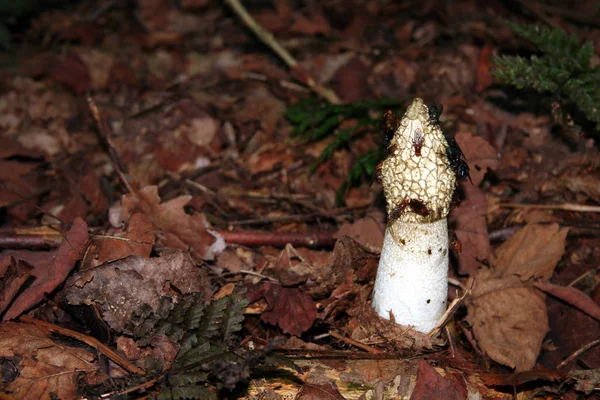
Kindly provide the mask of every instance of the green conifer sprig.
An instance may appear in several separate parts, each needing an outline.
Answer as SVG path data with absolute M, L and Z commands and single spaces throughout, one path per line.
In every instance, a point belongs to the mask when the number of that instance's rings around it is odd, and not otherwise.
M 580 110 L 584 112 L 588 119 L 596 124 L 597 129 L 600 130 L 600 67 L 591 68 L 591 59 L 594 52 L 593 45 L 589 40 L 581 45 L 577 36 L 568 34 L 561 29 L 538 26 L 532 26 L 509 23 L 516 33 L 533 43 L 539 50 L 541 54 L 528 57 L 502 55 L 494 58 L 495 68 L 491 71 L 500 81 L 515 86 L 520 89 L 530 88 L 542 93 L 550 93 L 576 105 Z

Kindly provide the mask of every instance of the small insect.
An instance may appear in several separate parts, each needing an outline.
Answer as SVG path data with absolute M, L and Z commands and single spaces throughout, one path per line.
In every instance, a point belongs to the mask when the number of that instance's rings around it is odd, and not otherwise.
M 464 160 L 460 160 L 459 163 L 457 170 L 455 171 L 458 178 L 462 180 L 467 179 L 467 177 L 472 184 L 472 181 L 470 175 L 470 170 L 467 163 Z
M 439 125 L 440 122 L 439 119 L 443 111 L 443 105 L 431 105 L 426 108 L 428 108 L 429 118 L 429 124 L 432 125 Z
M 416 129 L 415 133 L 413 137 L 412 142 L 415 151 L 415 155 L 420 157 L 421 155 L 421 151 L 424 140 L 424 136 L 422 131 L 420 129 Z
M 412 200 L 409 200 L 409 205 L 411 208 L 415 213 L 424 217 L 429 215 L 430 213 L 429 209 L 427 207 L 422 201 L 414 199 L 410 199 Z
M 387 148 L 390 144 L 393 137 L 397 129 L 400 124 L 400 121 L 394 114 L 391 110 L 387 110 L 382 117 L 381 128 L 383 132 L 384 146 Z
M 448 135 L 444 134 L 447 143 L 446 152 L 446 157 L 447 155 L 449 165 L 455 173 L 459 180 L 463 180 L 468 178 L 472 183 L 470 176 L 470 170 L 465 160 L 464 154 L 460 148 L 458 144 L 454 138 Z
M 397 205 L 396 206 L 389 215 L 388 222 L 389 223 L 391 223 L 401 216 L 403 212 L 409 205 L 409 200 L 405 199 L 399 204 Z
M 461 242 L 458 238 L 454 230 L 450 230 L 448 231 L 449 235 L 449 241 L 450 245 L 458 254 L 462 253 L 462 244 Z
M 382 167 L 383 161 L 384 160 L 380 161 L 376 167 L 375 172 L 375 176 L 377 181 L 381 183 L 382 181 Z
M 407 207 L 410 207 L 414 213 L 422 216 L 426 216 L 431 213 L 427 207 L 422 201 L 414 199 L 405 199 L 394 208 L 390 214 L 388 220 L 388 224 L 394 221 L 401 216 Z

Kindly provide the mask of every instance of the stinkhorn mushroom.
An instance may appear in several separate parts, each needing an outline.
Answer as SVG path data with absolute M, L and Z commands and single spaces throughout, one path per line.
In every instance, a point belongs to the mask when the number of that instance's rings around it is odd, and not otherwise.
M 460 163 L 455 159 L 457 149 L 439 128 L 439 111 L 433 107 L 428 108 L 420 98 L 415 98 L 396 128 L 388 144 L 388 155 L 378 168 L 378 174 L 383 186 L 388 216 L 388 220 L 375 283 L 372 304 L 375 311 L 382 317 L 403 325 L 411 325 L 418 331 L 426 333 L 432 329 L 445 311 L 447 306 L 447 280 L 449 257 L 449 244 L 447 220 L 457 179 L 457 171 L 461 171 L 459 178 L 465 173 L 468 177 L 468 168 L 460 159 L 462 152 L 458 155 Z M 389 120 L 384 122 L 389 130 Z

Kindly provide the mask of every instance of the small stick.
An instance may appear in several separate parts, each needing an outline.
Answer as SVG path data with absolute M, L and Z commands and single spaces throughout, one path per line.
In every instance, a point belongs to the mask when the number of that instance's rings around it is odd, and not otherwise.
M 164 376 L 164 374 L 157 378 L 153 379 L 136 386 L 122 390 L 123 391 L 115 391 L 103 394 L 99 397 L 104 398 L 109 398 L 126 394 L 136 391 L 146 389 L 151 387 L 157 383 L 160 378 L 161 380 Z
M 218 230 L 217 232 L 222 236 L 227 243 L 232 244 L 236 244 L 250 246 L 266 246 L 283 247 L 288 244 L 298 247 L 333 247 L 336 241 L 335 232 L 273 232 L 255 231 L 235 232 Z
M 351 345 L 366 351 L 373 354 L 380 354 L 383 352 L 382 351 L 378 349 L 362 343 L 337 333 L 334 331 L 329 331 L 329 335 L 335 338 L 343 341 Z
M 4 248 L 17 249 L 36 249 L 45 250 L 57 247 L 62 243 L 62 236 L 58 235 L 53 236 L 47 235 L 15 235 L 17 234 L 9 236 L 5 235 L 0 235 L 0 249 Z
M 553 205 L 541 204 L 532 204 L 510 203 L 500 203 L 499 206 L 506 208 L 513 208 L 536 209 L 541 209 L 560 210 L 580 212 L 600 212 L 600 206 L 578 205 L 579 204 L 566 203 Z
M 112 130 L 105 117 L 103 118 L 94 100 L 91 95 L 87 96 L 88 105 L 96 123 L 101 141 L 107 147 L 109 156 L 123 186 L 131 193 L 132 189 L 125 176 L 127 169 L 125 165 L 123 164 L 115 147 L 113 146 L 111 138 Z
M 225 0 L 225 3 L 229 5 L 234 12 L 255 35 L 268 46 L 287 64 L 290 69 L 300 72 L 304 79 L 304 83 L 308 85 L 315 93 L 327 101 L 331 104 L 340 104 L 341 102 L 335 92 L 321 85 L 302 68 L 294 57 L 275 39 L 273 35 L 262 27 L 246 10 L 239 0 Z
M 19 321 L 26 323 L 31 323 L 48 330 L 66 336 L 71 337 L 87 344 L 103 354 L 117 364 L 130 372 L 145 375 L 145 372 L 117 353 L 99 341 L 97 339 L 78 332 L 27 316 L 20 316 Z
M 588 350 L 597 345 L 600 344 L 600 339 L 597 339 L 585 345 L 576 351 L 559 364 L 558 364 L 556 368 L 559 369 L 565 366 Z
M 234 244 L 250 246 L 264 246 L 285 247 L 288 243 L 298 247 L 306 247 L 321 248 L 333 247 L 337 239 L 334 231 L 320 232 L 287 232 L 243 231 L 237 231 L 216 230 L 229 244 Z M 0 234 L 0 249 L 5 248 L 20 248 L 45 249 L 56 248 L 62 243 L 63 239 L 61 235 L 51 236 L 45 234 L 41 235 L 31 234 L 21 235 L 17 233 L 9 233 L 5 234 Z M 138 242 L 132 240 L 109 236 L 111 239 L 122 240 L 139 243 L 148 244 L 142 241 Z M 98 237 L 106 237 L 102 235 Z

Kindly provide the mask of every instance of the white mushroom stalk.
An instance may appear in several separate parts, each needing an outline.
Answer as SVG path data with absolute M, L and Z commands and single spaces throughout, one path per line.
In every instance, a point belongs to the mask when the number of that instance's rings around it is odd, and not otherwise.
M 389 143 L 387 158 L 380 164 L 378 173 L 383 185 L 388 215 L 388 220 L 374 290 L 372 306 L 381 317 L 394 320 L 399 324 L 412 326 L 418 331 L 426 333 L 434 327 L 447 308 L 447 284 L 449 249 L 447 218 L 456 184 L 456 175 L 448 159 L 448 143 L 439 126 L 435 113 L 431 113 L 420 98 L 416 98 L 408 108 Z

